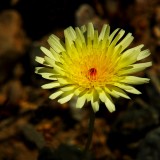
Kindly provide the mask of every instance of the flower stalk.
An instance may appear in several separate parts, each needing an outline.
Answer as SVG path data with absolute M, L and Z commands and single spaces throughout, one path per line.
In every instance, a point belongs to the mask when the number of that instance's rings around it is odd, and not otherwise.
M 92 107 L 90 105 L 89 110 L 89 118 L 88 133 L 88 137 L 84 150 L 84 155 L 86 155 L 90 148 L 90 147 L 92 140 L 94 129 L 95 115 L 95 113 Z

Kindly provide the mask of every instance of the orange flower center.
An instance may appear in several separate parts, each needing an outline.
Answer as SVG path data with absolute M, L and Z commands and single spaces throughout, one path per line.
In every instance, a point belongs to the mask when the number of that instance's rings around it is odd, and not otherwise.
M 88 88 L 92 88 L 98 86 L 104 86 L 111 83 L 115 80 L 116 76 L 115 74 L 116 72 L 116 61 L 113 61 L 109 56 L 108 58 L 107 53 L 106 51 L 98 50 L 94 48 L 83 51 L 81 54 L 83 55 L 77 56 L 76 58 L 76 55 L 71 57 L 70 61 L 68 61 L 67 59 L 65 68 L 68 75 L 67 75 L 69 79 L 70 79 L 80 86 Z
M 96 79 L 97 71 L 95 68 L 90 68 L 88 72 L 88 76 L 90 77 L 87 77 L 91 80 L 95 80 Z

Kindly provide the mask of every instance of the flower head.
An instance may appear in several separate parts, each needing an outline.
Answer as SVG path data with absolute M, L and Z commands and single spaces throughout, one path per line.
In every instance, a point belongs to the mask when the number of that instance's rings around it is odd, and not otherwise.
M 99 111 L 99 103 L 100 101 L 104 102 L 109 111 L 111 112 L 115 110 L 115 106 L 112 100 L 111 96 L 118 98 L 119 97 L 130 98 L 126 93 L 127 92 L 135 94 L 140 94 L 140 92 L 131 85 L 141 84 L 149 82 L 149 79 L 132 76 L 131 74 L 141 71 L 148 67 L 152 65 L 151 62 L 143 62 L 136 63 L 139 61 L 149 56 L 150 54 L 149 50 L 142 50 L 143 45 L 138 46 L 130 49 L 126 49 L 130 44 L 133 39 L 131 32 L 124 36 L 125 32 L 123 29 L 117 29 L 110 34 L 110 25 L 104 25 L 99 35 L 97 30 L 95 30 L 92 23 L 90 23 L 86 26 L 83 26 L 80 28 L 77 27 L 74 29 L 70 27 L 64 30 L 65 43 L 61 42 L 59 38 L 54 35 L 51 35 L 48 40 L 50 47 L 49 49 L 42 47 L 41 48 L 45 55 L 44 58 L 40 57 L 36 57 L 37 62 L 44 65 L 44 67 L 36 67 L 36 73 L 40 74 L 44 78 L 51 80 L 51 82 L 42 86 L 45 89 L 49 89 L 56 88 L 55 92 L 50 95 L 50 99 L 59 98 L 57 102 L 64 103 L 69 101 L 73 96 L 77 96 L 77 100 L 76 107 L 79 108 L 83 107 L 86 101 L 90 101 L 94 111 Z

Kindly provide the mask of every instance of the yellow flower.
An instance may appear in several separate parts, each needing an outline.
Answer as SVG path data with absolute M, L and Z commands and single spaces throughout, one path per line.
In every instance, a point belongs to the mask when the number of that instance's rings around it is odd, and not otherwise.
M 83 26 L 80 28 L 77 27 L 74 29 L 70 27 L 64 30 L 65 43 L 61 42 L 59 38 L 54 35 L 51 35 L 48 40 L 50 47 L 49 49 L 42 47 L 41 48 L 45 55 L 44 58 L 40 57 L 36 57 L 37 62 L 44 65 L 44 67 L 36 67 L 36 73 L 40 74 L 44 78 L 51 80 L 51 83 L 45 84 L 41 87 L 45 89 L 49 89 L 56 88 L 55 92 L 48 97 L 51 99 L 59 98 L 58 102 L 62 104 L 68 102 L 72 97 L 76 96 L 77 98 L 76 107 L 79 108 L 83 107 L 85 103 L 91 101 L 91 104 L 95 112 L 99 110 L 99 105 L 100 101 L 104 102 L 109 111 L 112 112 L 115 110 L 115 106 L 112 100 L 111 96 L 118 98 L 118 97 L 122 97 L 130 99 L 126 92 L 137 94 L 141 94 L 138 90 L 131 86 L 132 85 L 142 84 L 149 82 L 149 79 L 132 76 L 131 74 L 141 71 L 153 64 L 151 62 L 135 63 L 149 56 L 150 54 L 149 50 L 140 50 L 143 48 L 143 44 L 138 46 L 130 49 L 125 50 L 129 46 L 133 39 L 131 32 L 124 36 L 125 32 L 123 29 L 117 29 L 110 34 L 110 25 L 104 25 L 99 36 L 97 30 L 95 30 L 92 23 L 90 23 L 86 26 Z

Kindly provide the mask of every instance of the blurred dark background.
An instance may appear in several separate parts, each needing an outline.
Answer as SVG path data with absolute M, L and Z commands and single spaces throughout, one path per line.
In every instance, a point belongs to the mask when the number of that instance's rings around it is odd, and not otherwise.
M 119 99 L 114 99 L 116 106 L 116 111 L 111 115 L 102 103 L 100 109 L 96 114 L 95 128 L 90 153 L 87 159 L 104 160 L 160 160 L 160 67 L 160 0 L 68 0 L 1 0 L 0 5 L 0 160 L 64 160 L 62 159 L 75 160 L 81 159 L 81 153 L 80 149 L 84 148 L 88 132 L 88 108 L 87 104 L 82 110 L 75 109 L 75 99 L 61 106 L 56 100 L 51 101 L 48 97 L 55 90 L 43 90 L 40 86 L 47 82 L 43 79 L 34 73 L 35 67 L 40 66 L 35 61 L 35 56 L 44 56 L 40 50 L 40 46 L 48 47 L 47 40 L 49 35 L 54 34 L 64 40 L 63 30 L 69 26 L 80 26 L 89 22 L 93 23 L 95 28 L 100 31 L 103 24 L 109 23 L 112 31 L 117 28 L 122 28 L 127 32 L 133 32 L 134 40 L 130 47 L 142 44 L 151 51 L 151 56 L 145 61 L 153 61 L 153 66 L 146 70 L 138 74 L 138 76 L 146 77 L 151 79 L 150 83 L 135 87 L 144 94 L 138 96 L 134 95 L 129 95 L 133 100 Z
M 23 26 L 28 36 L 32 38 L 34 40 L 36 40 L 49 33 L 54 29 L 56 29 L 69 26 L 70 25 L 75 25 L 75 12 L 81 4 L 86 3 L 93 5 L 93 1 L 91 0 L 77 0 L 76 2 L 73 0 L 68 0 L 70 1 L 64 0 L 45 0 L 47 1 L 41 0 L 21 0 L 17 1 L 15 0 L 15 2 L 11 0 L 2 0 L 1 2 L 0 11 L 2 11 L 8 9 L 14 9 L 19 12 L 23 20 Z

